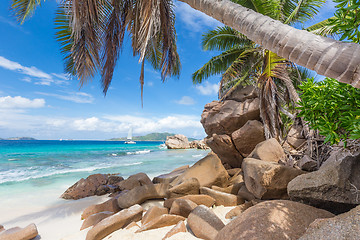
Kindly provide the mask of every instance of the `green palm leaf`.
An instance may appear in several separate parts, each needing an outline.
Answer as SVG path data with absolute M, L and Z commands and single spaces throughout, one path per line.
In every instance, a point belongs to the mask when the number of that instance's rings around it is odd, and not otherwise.
M 36 7 L 41 5 L 41 0 L 13 0 L 12 3 L 11 8 L 15 14 L 16 17 L 18 21 L 22 23 L 29 17 L 33 14 L 36 8 Z M 44 1 L 46 0 L 42 0 Z

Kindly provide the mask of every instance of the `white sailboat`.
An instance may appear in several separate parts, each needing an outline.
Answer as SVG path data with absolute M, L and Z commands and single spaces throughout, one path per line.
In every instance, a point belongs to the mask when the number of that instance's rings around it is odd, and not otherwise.
M 125 140 L 125 144 L 136 144 L 136 142 L 134 141 L 132 141 L 132 128 L 130 128 L 128 133 L 127 140 L 126 142 Z

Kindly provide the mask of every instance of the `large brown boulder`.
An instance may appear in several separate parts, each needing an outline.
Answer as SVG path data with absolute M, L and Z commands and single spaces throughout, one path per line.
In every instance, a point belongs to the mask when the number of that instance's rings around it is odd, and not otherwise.
M 246 158 L 243 162 L 242 167 L 244 174 L 244 179 L 247 190 L 253 194 L 256 198 L 261 199 L 284 199 L 288 198 L 287 193 L 287 184 L 293 179 L 299 175 L 303 174 L 305 172 L 291 167 L 285 166 L 272 162 L 268 162 L 256 159 L 250 158 Z
M 102 239 L 113 232 L 122 228 L 128 225 L 132 222 L 134 221 L 135 222 L 141 220 L 143 211 L 143 208 L 139 205 L 135 205 L 127 209 L 125 209 L 111 216 L 104 219 L 97 224 L 91 229 L 88 232 L 86 236 L 86 240 L 97 240 Z
M 222 187 L 226 186 L 228 181 L 229 176 L 226 170 L 223 166 L 219 158 L 213 153 L 209 153 L 207 156 L 200 160 L 182 174 L 172 181 L 170 185 L 175 186 L 185 181 L 192 178 L 197 178 L 199 182 L 201 187 L 204 186 L 211 187 L 212 185 L 216 185 Z
M 142 224 L 146 224 L 156 218 L 164 214 L 168 214 L 168 209 L 166 208 L 156 206 L 152 206 L 145 214 L 142 219 L 141 222 Z
M 248 158 L 253 158 L 269 162 L 276 162 L 276 164 L 280 160 L 285 158 L 285 153 L 283 149 L 277 140 L 273 138 L 271 138 L 256 145 L 255 149 L 248 155 Z
M 244 182 L 240 182 L 242 183 L 237 183 L 229 186 L 225 188 L 223 188 L 216 186 L 212 186 L 211 189 L 222 192 L 226 193 L 231 194 L 237 195 L 238 193 L 238 192 L 243 185 L 244 187 Z
M 92 215 L 91 215 L 85 219 L 80 229 L 81 230 L 82 230 L 95 225 L 104 219 L 114 214 L 114 212 L 105 211 L 103 212 L 96 213 Z
M 85 179 L 81 179 L 73 185 L 66 190 L 61 196 L 61 198 L 68 199 L 78 199 L 90 196 L 96 195 L 96 191 L 98 187 L 107 183 L 108 178 L 106 175 L 102 174 L 95 174 L 89 176 Z
M 166 197 L 169 186 L 168 184 L 148 184 L 150 185 L 145 185 L 133 188 L 133 189 L 123 194 L 117 199 L 119 207 L 123 209 L 124 209 L 136 204 L 140 204 L 150 199 L 162 199 Z
M 183 149 L 190 148 L 189 142 L 187 137 L 183 135 L 179 134 L 172 136 L 168 136 L 165 142 L 165 146 L 166 145 L 168 149 Z
M 186 171 L 189 167 L 189 165 L 185 165 L 175 169 L 171 172 L 166 174 L 164 174 L 154 177 L 152 182 L 155 183 L 169 183 L 175 179 L 177 177 Z
M 214 190 L 206 187 L 201 187 L 200 190 L 201 194 L 208 195 L 214 198 L 215 200 L 215 205 L 218 206 L 222 205 L 225 206 L 234 206 L 245 203 L 244 199 L 243 199 L 236 195 Z
M 299 240 L 308 240 L 329 239 L 358 240 L 360 237 L 360 206 L 359 206 L 347 212 L 339 215 L 332 218 L 322 219 L 318 219 L 311 223 L 306 232 Z
M 249 208 L 228 224 L 222 229 L 221 229 L 216 237 L 216 240 L 230 240 L 251 239 L 274 240 L 296 240 L 305 232 L 307 227 L 317 218 L 328 218 L 334 216 L 332 213 L 303 204 L 285 200 L 275 200 L 271 201 L 266 201 Z
M 92 205 L 86 208 L 83 212 L 81 216 L 81 219 L 85 219 L 91 215 L 102 212 L 106 211 L 115 213 L 121 210 L 122 209 L 118 206 L 117 199 L 113 198 L 110 199 L 102 203 L 94 205 Z
M 156 218 L 141 226 L 136 232 L 140 232 L 149 230 L 154 229 L 160 228 L 177 224 L 178 222 L 186 220 L 185 219 L 185 218 L 181 216 L 168 214 L 164 214 Z
M 16 227 L 1 231 L 0 232 L 0 240 L 29 240 L 35 238 L 38 234 L 38 232 L 35 224 L 31 224 L 24 228 Z
M 238 206 L 237 206 L 228 212 L 225 216 L 226 219 L 231 219 L 238 216 L 242 213 L 247 209 L 253 206 L 252 202 L 247 202 L 242 204 Z
M 124 190 L 130 190 L 136 187 L 146 185 L 152 184 L 152 182 L 148 176 L 144 173 L 139 173 L 132 175 L 127 179 L 118 183 L 117 186 L 119 186 L 119 189 L 123 191 Z
M 243 158 L 242 156 L 235 147 L 231 138 L 231 137 L 225 134 L 220 135 L 214 134 L 210 137 L 206 139 L 206 143 L 212 150 L 221 160 L 223 164 L 227 164 L 231 166 L 233 168 L 237 168 L 241 167 L 241 165 Z
M 201 122 L 204 128 L 206 133 L 211 136 L 215 133 L 219 135 L 224 134 L 230 135 L 236 130 L 240 128 L 249 120 L 260 120 L 259 101 L 258 97 L 253 99 L 247 99 L 243 102 L 239 102 L 232 100 L 227 100 L 223 102 L 212 102 L 211 104 L 207 104 L 202 114 Z
M 231 136 L 237 150 L 245 157 L 249 155 L 259 143 L 265 141 L 264 129 L 262 123 L 256 120 L 250 120 L 246 122 L 246 124 L 239 129 L 233 132 Z
M 303 131 L 302 126 L 300 125 L 295 124 L 289 131 L 288 135 L 286 140 L 289 145 L 296 149 L 303 145 L 306 140 L 302 133 Z
M 190 195 L 199 194 L 200 184 L 197 178 L 189 178 L 191 179 L 187 179 L 183 182 L 173 187 L 169 188 L 167 198 L 175 198 L 187 195 Z
M 192 200 L 182 199 L 174 199 L 176 200 L 172 203 L 171 208 L 169 212 L 170 214 L 179 215 L 184 217 L 187 218 L 191 211 L 198 206 L 198 205 L 191 201 Z
M 201 206 L 196 207 L 190 214 L 188 218 L 188 225 L 196 237 L 207 240 L 213 240 L 221 229 L 225 226 L 223 222 L 212 212 L 212 210 L 203 205 L 199 205 Z M 225 237 L 221 240 L 226 239 Z
M 300 201 L 313 206 L 325 209 L 334 213 L 342 213 L 360 204 L 359 190 L 360 188 L 360 151 L 352 154 L 348 153 L 340 152 L 335 155 L 331 156 L 319 170 L 299 176 L 292 180 L 288 185 L 288 193 L 291 199 L 296 201 Z
M 187 195 L 179 198 L 175 198 L 167 199 L 164 201 L 164 207 L 168 208 L 169 210 L 171 207 L 173 202 L 177 199 L 184 199 L 189 200 L 193 202 L 198 205 L 204 205 L 208 207 L 210 207 L 214 205 L 215 203 L 215 199 L 207 195 Z

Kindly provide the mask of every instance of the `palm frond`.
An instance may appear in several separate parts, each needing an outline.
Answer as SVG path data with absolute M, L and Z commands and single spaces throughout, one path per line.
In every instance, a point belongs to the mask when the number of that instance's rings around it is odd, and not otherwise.
M 12 3 L 11 8 L 15 15 L 15 16 L 19 22 L 23 23 L 26 19 L 27 18 L 31 16 L 34 12 L 37 6 L 41 5 L 41 2 L 42 0 L 12 0 Z
M 131 2 L 127 0 L 121 1 L 113 0 L 111 6 L 112 4 L 112 9 L 107 20 L 104 31 L 105 34 L 104 39 L 104 48 L 102 53 L 101 64 L 101 80 L 104 94 L 106 94 L 112 80 L 114 71 L 120 52 L 122 48 L 127 24 L 126 20 L 128 19 L 127 12 L 131 6 Z
M 279 20 L 280 20 L 281 12 L 281 1 L 275 0 L 230 0 L 232 1 L 243 6 L 244 7 L 254 10 L 254 11 L 262 14 L 274 19 Z
M 205 64 L 198 70 L 192 74 L 192 79 L 194 84 L 200 83 L 204 80 L 213 75 L 221 74 L 221 73 L 225 72 L 228 68 L 240 55 L 240 54 L 246 50 L 246 48 L 236 47 L 234 47 L 224 52 L 217 56 L 213 57 Z
M 282 14 L 283 12 L 282 22 L 286 24 L 293 24 L 296 22 L 303 23 L 306 21 L 314 18 L 316 14 L 318 14 L 320 8 L 322 7 L 326 0 L 285 0 L 283 3 L 283 9 Z
M 219 27 L 214 30 L 208 32 L 204 34 L 203 35 L 202 42 L 202 46 L 205 51 L 210 50 L 224 51 L 229 49 L 235 46 L 236 45 L 249 45 L 251 42 L 247 37 L 235 30 L 227 26 L 223 26 L 225 27 Z
M 331 20 L 335 18 L 333 17 L 331 17 L 313 25 L 305 29 L 306 30 L 311 32 L 315 34 L 327 37 L 334 37 L 336 36 L 336 32 L 335 25 L 331 24 Z

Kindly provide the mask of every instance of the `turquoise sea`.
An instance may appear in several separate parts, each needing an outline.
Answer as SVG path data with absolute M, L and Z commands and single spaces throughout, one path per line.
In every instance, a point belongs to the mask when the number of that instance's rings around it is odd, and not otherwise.
M 86 178 L 89 174 L 102 173 L 117 173 L 125 178 L 139 172 L 146 172 L 150 178 L 170 171 L 182 165 L 191 165 L 206 155 L 209 151 L 192 149 L 182 150 L 168 150 L 163 146 L 163 142 L 139 142 L 129 145 L 119 141 L 54 141 L 40 140 L 22 141 L 0 140 L 0 211 L 5 210 L 11 211 L 12 207 L 26 202 L 26 206 L 35 208 L 41 205 L 50 205 L 63 200 L 58 197 L 69 187 L 81 178 Z M 11 219 L 2 219 L 0 213 L 0 222 Z

